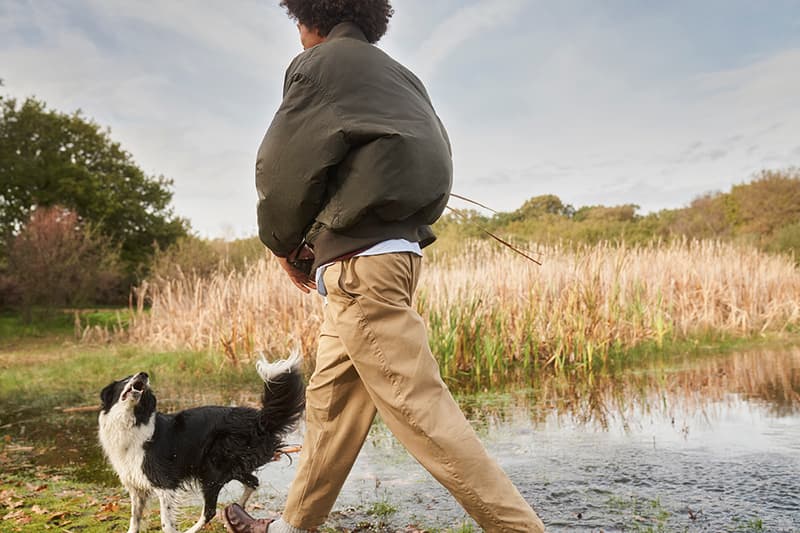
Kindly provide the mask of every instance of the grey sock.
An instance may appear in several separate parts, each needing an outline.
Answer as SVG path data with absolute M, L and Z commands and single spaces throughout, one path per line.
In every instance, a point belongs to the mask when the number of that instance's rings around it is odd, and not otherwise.
M 281 518 L 269 525 L 268 529 L 268 533 L 308 533 L 309 530 L 304 529 L 296 528 L 292 526 Z

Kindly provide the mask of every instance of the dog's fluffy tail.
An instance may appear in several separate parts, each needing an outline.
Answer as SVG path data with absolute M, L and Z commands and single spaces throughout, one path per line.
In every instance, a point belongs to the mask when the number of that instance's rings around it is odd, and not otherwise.
M 294 351 L 289 358 L 269 363 L 263 357 L 255 364 L 258 373 L 265 383 L 262 399 L 261 421 L 264 426 L 265 430 L 275 435 L 284 435 L 293 429 L 303 413 L 305 406 L 305 388 L 301 372 L 302 358 L 298 351 Z

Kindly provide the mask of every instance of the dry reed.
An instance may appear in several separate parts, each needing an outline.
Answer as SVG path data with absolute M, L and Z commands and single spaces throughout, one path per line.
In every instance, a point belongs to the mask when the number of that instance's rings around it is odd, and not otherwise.
M 632 246 L 604 244 L 574 248 L 562 246 L 534 247 L 544 264 L 539 267 L 490 242 L 468 243 L 460 254 L 426 261 L 416 305 L 428 324 L 431 344 L 446 377 L 464 376 L 481 384 L 526 377 L 531 369 L 544 364 L 559 368 L 571 365 L 593 366 L 613 355 L 648 343 L 660 346 L 665 342 L 705 336 L 745 337 L 768 332 L 780 332 L 800 325 L 800 272 L 789 259 L 723 243 L 706 241 Z M 239 272 L 219 273 L 207 278 L 185 276 L 140 288 L 139 309 L 129 329 L 130 340 L 164 349 L 220 349 L 235 364 L 258 350 L 279 354 L 298 344 L 305 353 L 313 353 L 321 317 L 322 298 L 305 296 L 290 283 L 275 261 L 262 260 Z M 149 311 L 142 308 L 145 301 L 151 302 Z

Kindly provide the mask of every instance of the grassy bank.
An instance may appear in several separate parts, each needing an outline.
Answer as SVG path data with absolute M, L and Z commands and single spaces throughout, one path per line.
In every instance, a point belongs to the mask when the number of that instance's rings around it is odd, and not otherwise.
M 209 403 L 256 404 L 261 386 L 250 365 L 232 366 L 222 353 L 185 351 L 155 352 L 129 345 L 88 345 L 70 340 L 66 329 L 53 324 L 32 336 L 22 331 L 14 340 L 14 349 L 0 349 L 0 519 L 0 531 L 29 531 L 60 530 L 95 532 L 125 529 L 130 508 L 126 495 L 102 457 L 95 438 L 99 389 L 109 381 L 142 369 L 150 373 L 162 410 L 169 411 Z M 536 381 L 518 393 L 496 392 L 461 398 L 462 406 L 473 421 L 502 417 L 514 404 L 543 406 L 536 416 L 545 416 L 549 408 L 603 428 L 609 412 L 629 413 L 653 403 L 648 391 L 660 374 L 620 379 L 615 368 L 597 366 L 591 374 L 575 369 L 556 375 L 549 371 L 536 373 Z M 734 384 L 748 397 L 758 397 L 773 402 L 796 402 L 795 396 L 784 400 L 775 394 L 797 394 L 783 383 L 791 360 L 778 354 L 753 353 L 724 364 L 700 356 L 716 350 L 718 344 L 691 344 L 690 348 L 691 371 L 670 382 L 670 394 L 691 399 L 701 388 L 708 396 L 720 396 Z M 376 494 L 374 499 L 366 499 L 361 507 L 342 509 L 332 515 L 324 531 L 398 531 L 388 526 L 398 503 L 386 495 Z M 609 503 L 609 515 L 631 523 L 633 531 L 656 528 L 666 520 L 660 513 L 642 514 L 640 507 L 618 509 Z M 640 356 L 641 365 L 674 365 L 662 350 Z M 425 524 L 409 524 L 405 531 L 474 531 L 470 526 L 453 523 L 450 529 L 427 528 Z M 195 519 L 198 508 L 187 508 L 182 525 L 187 528 Z M 151 529 L 158 529 L 156 505 L 149 512 Z M 206 531 L 222 532 L 220 524 L 212 524 Z M 738 340 L 727 349 L 741 348 L 747 345 Z
M 34 336 L 29 330 L 17 329 L 12 342 L 14 349 L 0 349 L 0 527 L 0 532 L 35 531 L 80 531 L 95 533 L 126 529 L 130 510 L 128 497 L 104 459 L 96 438 L 99 391 L 107 382 L 140 370 L 147 370 L 159 398 L 159 408 L 167 412 L 204 404 L 256 405 L 262 387 L 251 365 L 237 368 L 225 363 L 223 355 L 206 352 L 178 352 L 156 353 L 130 346 L 89 346 L 69 340 L 71 334 L 61 320 L 39 325 Z M 365 502 L 363 508 L 343 510 L 332 516 L 324 531 L 387 531 L 382 525 L 391 512 L 390 507 L 377 499 Z M 181 512 L 181 529 L 191 526 L 199 513 L 199 507 L 190 505 Z M 159 530 L 158 505 L 151 502 L 148 514 L 151 531 Z M 225 529 L 216 521 L 203 530 L 222 533 Z M 421 528 L 407 531 L 445 531 Z

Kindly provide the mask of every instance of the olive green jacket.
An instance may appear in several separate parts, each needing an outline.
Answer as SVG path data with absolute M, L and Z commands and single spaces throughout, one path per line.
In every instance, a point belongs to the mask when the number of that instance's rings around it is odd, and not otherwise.
M 357 26 L 348 22 L 334 26 L 326 41 L 303 52 L 294 59 L 286 71 L 283 100 L 259 148 L 256 166 L 259 236 L 266 246 L 277 256 L 287 256 L 304 241 L 314 246 L 315 267 L 345 254 L 390 238 L 403 238 L 426 246 L 436 238 L 429 226 L 444 212 L 452 182 L 452 164 L 449 140 L 422 83 L 415 75 L 369 42 Z

